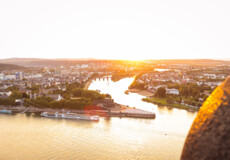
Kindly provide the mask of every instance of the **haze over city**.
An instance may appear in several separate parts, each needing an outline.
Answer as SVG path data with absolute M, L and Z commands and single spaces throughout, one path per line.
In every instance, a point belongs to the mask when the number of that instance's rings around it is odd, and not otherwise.
M 42 58 L 87 58 L 110 59 L 125 59 L 132 60 L 155 59 L 198 59 L 202 58 L 217 59 L 222 59 L 229 58 L 230 48 L 230 21 L 228 20 L 230 16 L 230 3 L 228 0 L 214 1 L 203 0 L 187 1 L 180 0 L 172 1 L 168 0 L 158 1 L 145 0 L 143 1 L 121 0 L 113 1 L 101 0 L 97 1 L 89 0 L 68 1 L 45 0 L 38 1 L 22 0 L 23 1 L 10 0 L 10 1 L 0 1 L 0 18 L 1 22 L 0 29 L 0 48 L 1 58 L 21 57 L 25 58 L 29 57 Z
M 195 0 L 191 1 L 179 0 L 55 0 L 0 0 L 0 7 L 0 147 L 0 160 L 7 160 L 67 160 L 71 159 L 100 160 L 216 160 L 230 160 L 230 155 L 230 44 L 230 0 Z

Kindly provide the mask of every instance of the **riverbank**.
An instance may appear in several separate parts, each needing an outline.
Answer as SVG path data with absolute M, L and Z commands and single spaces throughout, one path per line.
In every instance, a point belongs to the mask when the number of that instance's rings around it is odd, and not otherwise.
M 131 93 L 136 93 L 145 97 L 147 98 L 143 98 L 142 101 L 151 103 L 161 106 L 166 106 L 172 108 L 185 109 L 189 111 L 197 111 L 200 109 L 198 108 L 193 108 L 183 104 L 173 103 L 169 103 L 167 102 L 167 98 L 157 98 L 153 97 L 154 95 L 154 94 L 146 90 L 133 89 L 129 89 L 125 91 L 126 94 Z
M 40 108 L 32 106 L 27 107 L 23 106 L 0 106 L 0 110 L 8 110 L 12 111 L 13 114 L 18 113 L 32 113 L 39 114 L 39 115 L 43 112 L 49 112 L 56 113 L 54 112 L 65 113 L 73 113 L 91 115 L 97 115 L 103 117 L 123 117 L 142 118 L 155 118 L 155 113 L 153 113 L 146 111 L 119 104 L 115 103 L 114 107 L 109 108 L 105 108 L 99 106 L 101 105 L 97 105 L 97 109 L 91 110 L 86 110 L 88 109 L 83 110 L 67 109 L 62 109 L 44 108 Z
M 126 105 L 122 105 L 122 104 L 115 103 L 115 106 L 111 108 L 110 109 L 110 116 L 120 117 L 124 117 L 141 118 L 154 118 L 156 117 L 155 113 L 154 113 L 147 111 L 139 109 L 136 109 L 134 106 L 133 108 Z
M 154 95 L 154 94 L 146 90 L 133 89 L 129 89 L 124 92 L 129 93 L 136 93 L 143 96 L 148 97 L 150 97 Z
M 88 80 L 85 85 L 84 89 L 87 90 L 88 90 L 89 87 L 91 83 L 91 80 Z
M 173 103 L 169 103 L 167 102 L 167 98 L 158 98 L 152 97 L 150 98 L 143 98 L 142 100 L 145 102 L 151 103 L 161 106 L 165 106 L 173 108 L 184 109 L 188 110 L 189 111 L 197 111 L 200 109 L 198 108 L 194 108 L 181 104 Z

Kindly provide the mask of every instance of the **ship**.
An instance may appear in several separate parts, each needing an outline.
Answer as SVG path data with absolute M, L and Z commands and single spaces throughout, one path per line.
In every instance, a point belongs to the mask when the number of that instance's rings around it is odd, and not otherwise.
M 11 110 L 7 110 L 3 109 L 4 110 L 0 110 L 0 113 L 7 114 L 12 114 L 12 111 Z
M 41 116 L 46 117 L 54 118 L 67 119 L 75 119 L 84 120 L 95 121 L 99 121 L 99 116 L 95 115 L 88 115 L 73 113 L 66 113 L 50 112 L 43 112 L 42 111 Z

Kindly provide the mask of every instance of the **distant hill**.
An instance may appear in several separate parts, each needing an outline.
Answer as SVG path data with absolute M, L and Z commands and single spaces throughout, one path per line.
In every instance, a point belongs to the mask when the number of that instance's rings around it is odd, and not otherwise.
M 25 67 L 17 65 L 11 64 L 4 64 L 0 63 L 0 71 L 5 70 L 14 70 L 21 69 L 25 69 Z
M 73 58 L 74 59 L 69 58 L 51 59 L 30 58 L 10 58 L 8 59 L 0 59 L 0 63 L 9 64 L 14 64 L 24 66 L 48 66 L 46 65 L 53 66 L 68 65 L 72 65 L 88 63 L 93 62 L 104 63 L 108 62 L 111 63 L 122 62 L 120 61 L 125 62 L 128 60 L 125 61 L 121 60 L 107 60 L 103 59 L 83 58 L 77 58 L 79 59 Z M 168 59 L 163 60 L 150 60 L 140 61 L 143 62 L 148 62 L 158 64 L 186 64 L 201 65 L 199 64 L 206 65 L 214 65 L 229 64 L 230 66 L 230 61 L 226 60 L 228 59 L 222 60 L 202 59 Z
M 9 58 L 7 59 L 0 59 L 0 63 L 9 64 L 13 64 L 24 65 L 28 64 L 32 62 L 39 61 L 43 61 L 47 59 L 32 58 Z
M 204 59 L 170 59 L 168 60 L 148 60 L 146 61 L 158 64 L 164 63 L 165 64 L 203 64 L 207 65 L 218 64 L 230 64 L 230 61 L 226 60 L 220 60 Z
M 72 64 L 80 63 L 88 61 L 93 61 L 97 59 L 89 58 L 81 58 L 77 59 L 73 58 L 73 59 L 68 58 L 52 59 L 48 59 L 32 58 L 9 58 L 7 59 L 0 59 L 0 63 L 9 64 L 15 64 L 25 66 L 30 66 L 39 65 L 37 66 L 44 65 L 55 65 Z

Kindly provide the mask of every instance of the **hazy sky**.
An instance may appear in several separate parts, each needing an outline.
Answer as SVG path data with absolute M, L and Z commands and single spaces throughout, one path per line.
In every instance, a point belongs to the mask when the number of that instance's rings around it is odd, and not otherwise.
M 230 58 L 230 0 L 36 0 L 0 0 L 0 58 L 19 57 L 58 58 L 92 58 L 115 59 L 130 59 L 134 60 L 139 59 L 202 58 Z

